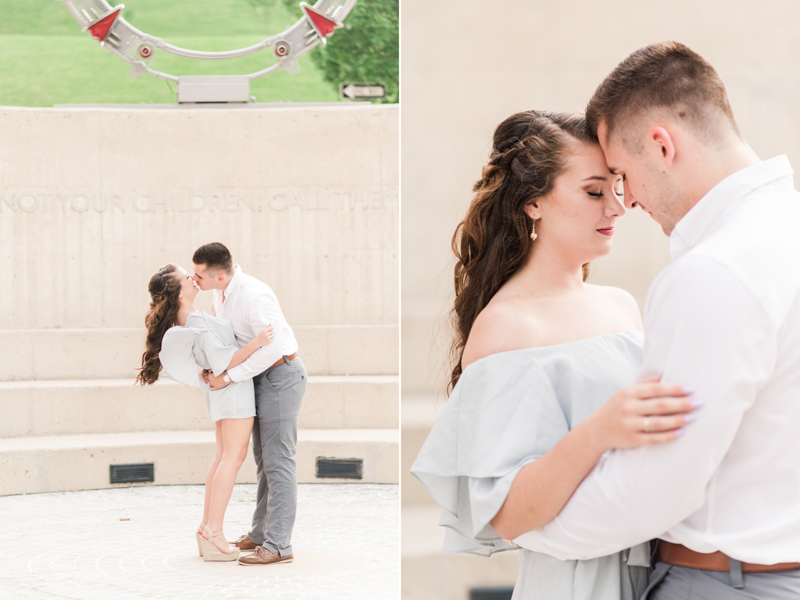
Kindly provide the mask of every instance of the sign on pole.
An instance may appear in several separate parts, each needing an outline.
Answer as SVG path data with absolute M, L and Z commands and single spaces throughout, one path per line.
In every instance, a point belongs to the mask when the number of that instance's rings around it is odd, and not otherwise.
M 382 100 L 386 98 L 386 89 L 384 85 L 379 83 L 340 83 L 339 86 L 340 99 L 345 100 L 363 101 Z

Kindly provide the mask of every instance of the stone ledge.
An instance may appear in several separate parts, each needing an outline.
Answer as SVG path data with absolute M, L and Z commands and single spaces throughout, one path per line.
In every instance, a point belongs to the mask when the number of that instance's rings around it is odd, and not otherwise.
M 439 518 L 439 507 L 417 507 L 409 508 L 404 503 L 401 512 L 401 545 L 402 597 L 418 600 L 462 600 L 468 597 L 470 589 L 476 587 L 504 587 L 513 586 L 518 572 L 518 551 L 508 551 L 495 554 L 488 558 L 467 554 L 444 554 L 441 549 L 444 538 L 444 529 L 436 524 Z
M 142 388 L 135 385 L 133 379 L 111 379 L 107 380 L 77 380 L 0 382 L 0 412 L 4 417 L 0 422 L 0 438 L 27 436 L 68 435 L 87 433 L 116 433 L 164 429 L 171 430 L 213 429 L 214 425 L 206 419 L 203 391 L 167 380 L 159 380 L 155 385 Z M 395 376 L 310 376 L 308 388 L 300 411 L 300 428 L 308 429 L 398 428 L 398 400 L 399 377 Z
M 202 484 L 208 467 L 214 455 L 215 443 L 213 431 L 151 431 L 147 432 L 11 438 L 0 440 L 0 495 L 124 487 L 131 484 L 110 485 L 109 480 L 109 464 L 155 463 L 155 482 L 151 485 Z M 398 483 L 399 432 L 395 429 L 363 429 L 311 430 L 301 429 L 298 434 L 297 462 L 299 483 Z M 364 462 L 364 477 L 360 480 L 316 478 L 316 457 L 361 458 Z M 237 479 L 237 483 L 255 483 L 255 468 L 251 448 Z
M 409 471 L 436 420 L 446 404 L 446 399 L 428 395 L 419 395 L 402 393 L 402 432 L 401 455 L 401 490 L 403 506 L 422 505 L 435 506 L 434 502 L 423 486 Z
M 99 328 L 95 329 L 0 329 L 0 347 L 4 348 L 4 366 L 1 378 L 6 381 L 42 380 L 122 379 L 135 377 L 144 348 L 145 330 L 137 328 Z M 399 327 L 395 325 L 339 325 L 335 326 L 298 326 L 293 328 L 300 347 L 299 353 L 310 375 L 396 375 L 399 371 Z

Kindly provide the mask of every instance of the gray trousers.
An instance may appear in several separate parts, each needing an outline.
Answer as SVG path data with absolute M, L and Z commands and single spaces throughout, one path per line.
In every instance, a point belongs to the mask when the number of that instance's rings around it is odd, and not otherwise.
M 741 573 L 739 561 L 731 561 L 731 573 L 719 572 L 674 566 L 661 562 L 656 563 L 648 587 L 640 600 L 787 600 L 800 598 L 800 570 L 771 573 Z
M 295 520 L 297 503 L 296 451 L 299 411 L 307 383 L 307 372 L 301 360 L 297 357 L 289 362 L 269 369 L 253 378 L 257 413 L 252 434 L 254 456 L 257 467 L 257 504 L 248 538 L 254 543 L 262 545 L 270 551 L 284 556 L 292 554 L 291 535 Z

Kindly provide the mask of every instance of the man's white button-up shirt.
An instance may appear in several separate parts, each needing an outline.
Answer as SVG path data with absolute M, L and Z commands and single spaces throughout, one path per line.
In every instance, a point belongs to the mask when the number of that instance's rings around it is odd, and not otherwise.
M 784 155 L 743 169 L 718 183 L 676 225 L 669 242 L 673 262 L 654 280 L 645 308 L 645 355 L 642 376 L 663 373 L 663 382 L 683 384 L 696 390 L 696 398 L 705 403 L 681 439 L 665 444 L 607 453 L 554 521 L 515 540 L 519 545 L 563 559 L 605 556 L 657 536 L 703 553 L 721 551 L 738 560 L 762 564 L 800 561 L 800 195 L 794 188 L 792 168 Z
M 213 302 L 215 315 L 232 322 L 236 339 L 241 347 L 253 340 L 267 325 L 272 325 L 275 339 L 268 345 L 260 348 L 238 366 L 227 371 L 232 381 L 237 382 L 252 378 L 268 368 L 283 356 L 296 353 L 298 349 L 297 341 L 281 310 L 276 296 L 270 287 L 257 279 L 242 272 L 239 266 L 235 264 L 235 272 L 225 291 L 213 290 Z

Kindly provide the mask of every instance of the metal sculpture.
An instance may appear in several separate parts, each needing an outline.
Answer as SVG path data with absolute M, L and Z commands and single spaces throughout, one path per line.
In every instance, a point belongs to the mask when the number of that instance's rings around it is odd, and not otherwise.
M 300 68 L 297 58 L 321 43 L 325 45 L 328 38 L 338 29 L 355 4 L 357 0 L 318 0 L 314 6 L 300 2 L 304 17 L 279 34 L 266 38 L 258 44 L 237 50 L 218 52 L 197 51 L 178 47 L 139 30 L 125 20 L 122 15 L 124 4 L 113 7 L 104 0 L 57 0 L 64 3 L 77 22 L 106 48 L 130 64 L 130 74 L 137 79 L 146 73 L 178 84 L 179 101 L 249 101 L 249 81 L 266 75 L 282 68 L 290 75 L 296 74 Z M 270 47 L 278 62 L 262 70 L 244 76 L 177 76 L 157 71 L 149 66 L 157 52 L 162 51 L 191 59 L 217 60 L 241 57 L 263 50 Z

